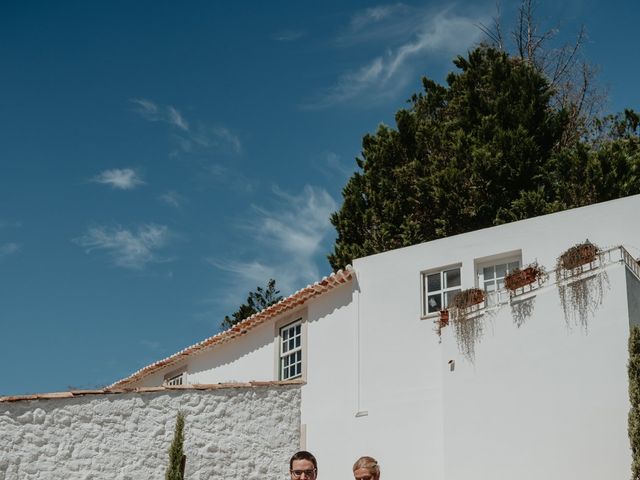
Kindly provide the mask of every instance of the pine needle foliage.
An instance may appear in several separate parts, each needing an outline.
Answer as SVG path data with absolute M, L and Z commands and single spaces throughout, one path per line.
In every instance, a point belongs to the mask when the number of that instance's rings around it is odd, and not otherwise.
M 184 452 L 183 448 L 184 438 L 184 425 L 185 421 L 183 412 L 178 412 L 177 414 L 173 441 L 169 450 L 169 464 L 165 476 L 165 480 L 184 480 L 182 468 Z
M 554 102 L 555 89 L 551 80 L 530 62 L 484 44 L 466 55 L 457 57 L 445 85 L 423 77 L 423 91 L 412 96 L 408 107 L 396 111 L 395 126 L 381 125 L 376 132 L 364 136 L 356 171 L 343 189 L 343 205 L 330 217 L 338 235 L 328 260 L 336 271 L 357 258 L 491 226 L 640 193 L 640 115 L 626 109 L 624 114 L 597 119 L 589 132 L 577 135 L 567 102 Z
M 245 303 L 239 306 L 237 311 L 230 316 L 226 315 L 220 325 L 224 329 L 228 329 L 245 319 L 284 299 L 280 294 L 280 290 L 277 289 L 275 279 L 270 279 L 265 288 L 261 287 L 257 287 L 255 291 L 249 292 Z
M 631 406 L 628 418 L 628 432 L 632 454 L 632 480 L 640 480 L 640 328 L 637 326 L 633 326 L 630 331 L 629 344 L 628 343 L 629 353 L 628 373 L 629 381 L 629 393 Z

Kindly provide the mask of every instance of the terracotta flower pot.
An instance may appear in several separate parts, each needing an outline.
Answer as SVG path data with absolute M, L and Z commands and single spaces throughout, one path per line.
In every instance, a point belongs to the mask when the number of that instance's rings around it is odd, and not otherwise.
M 533 283 L 537 280 L 540 275 L 540 269 L 533 266 L 529 266 L 523 269 L 516 269 L 505 277 L 505 288 L 512 292 L 520 288 Z
M 560 256 L 559 262 L 561 267 L 567 270 L 571 270 L 581 266 L 582 265 L 593 262 L 596 258 L 599 252 L 599 248 L 596 245 L 586 242 L 570 248 Z

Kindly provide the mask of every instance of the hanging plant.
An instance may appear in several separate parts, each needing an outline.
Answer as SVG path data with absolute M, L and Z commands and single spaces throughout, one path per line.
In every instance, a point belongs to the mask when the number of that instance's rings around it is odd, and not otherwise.
M 515 294 L 517 290 L 533 283 L 537 281 L 537 282 L 541 283 L 545 281 L 547 277 L 545 269 L 536 262 L 535 262 L 523 268 L 516 268 L 505 277 L 504 281 L 504 285 L 512 297 Z
M 587 240 L 585 242 L 571 247 L 561 254 L 557 259 L 555 272 L 560 300 L 567 325 L 577 324 L 587 330 L 589 318 L 602 303 L 605 285 L 609 284 L 608 277 L 603 268 L 592 268 L 592 263 L 601 257 L 601 249 Z
M 574 245 L 568 249 L 558 257 L 557 261 L 556 272 L 559 268 L 566 271 L 570 271 L 589 263 L 595 261 L 600 252 L 600 248 L 593 244 L 588 239 L 583 243 Z
M 458 293 L 453 299 L 449 307 L 451 320 L 459 350 L 469 361 L 473 363 L 475 359 L 475 347 L 477 343 L 481 338 L 483 334 L 483 325 L 480 316 L 471 308 L 482 303 L 485 299 L 485 293 L 482 289 L 472 288 Z
M 441 309 L 439 313 L 438 319 L 433 322 L 436 324 L 435 330 L 438 336 L 441 342 L 442 329 L 449 325 L 449 313 L 447 309 Z

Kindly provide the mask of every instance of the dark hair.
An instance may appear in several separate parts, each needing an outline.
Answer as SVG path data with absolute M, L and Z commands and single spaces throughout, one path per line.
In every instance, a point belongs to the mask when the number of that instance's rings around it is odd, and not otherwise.
M 317 472 L 317 463 L 316 459 L 313 454 L 307 451 L 299 451 L 292 456 L 289 463 L 290 463 L 290 470 L 294 469 L 293 468 L 293 462 L 296 460 L 307 460 L 312 462 Z

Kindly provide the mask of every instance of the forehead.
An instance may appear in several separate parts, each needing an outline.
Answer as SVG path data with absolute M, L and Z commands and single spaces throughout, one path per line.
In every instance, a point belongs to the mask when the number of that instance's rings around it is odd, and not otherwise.
M 295 470 L 311 470 L 315 468 L 313 464 L 310 460 L 304 459 L 293 460 L 292 469 Z

